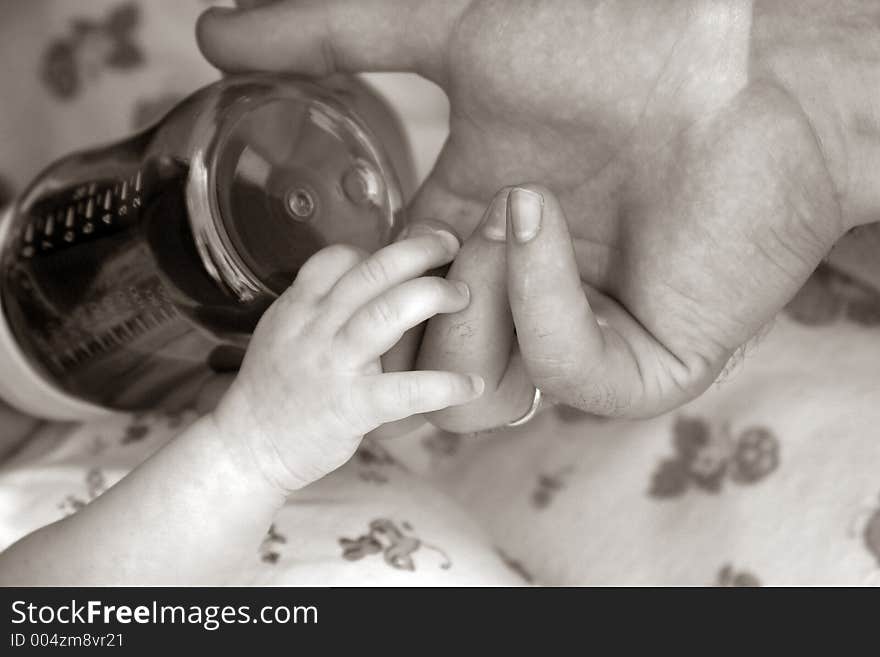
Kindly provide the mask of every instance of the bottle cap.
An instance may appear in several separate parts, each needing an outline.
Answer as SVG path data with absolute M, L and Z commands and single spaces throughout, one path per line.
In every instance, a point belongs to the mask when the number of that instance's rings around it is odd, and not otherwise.
M 214 190 L 220 230 L 245 268 L 275 295 L 281 294 L 292 282 L 301 266 L 318 250 L 332 244 L 350 244 L 371 253 L 391 241 L 401 203 L 396 178 L 378 140 L 352 110 L 329 91 L 300 80 L 284 85 L 284 90 L 231 114 L 230 125 L 218 144 L 214 164 Z

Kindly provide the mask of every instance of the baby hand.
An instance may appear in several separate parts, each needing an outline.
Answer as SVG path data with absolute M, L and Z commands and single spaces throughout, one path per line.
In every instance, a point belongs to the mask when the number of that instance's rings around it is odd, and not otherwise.
M 437 314 L 457 312 L 469 305 L 469 292 L 466 284 L 423 274 L 452 260 L 460 247 L 451 232 L 427 230 L 396 243 L 369 256 L 349 246 L 331 246 L 317 253 L 303 266 L 292 286 L 268 309 L 257 326 L 239 374 L 211 416 L 220 435 L 243 455 L 269 483 L 285 492 L 300 488 L 341 466 L 352 456 L 364 434 L 387 422 L 468 402 L 482 395 L 484 384 L 479 376 L 441 371 L 383 373 L 379 358 L 407 331 Z

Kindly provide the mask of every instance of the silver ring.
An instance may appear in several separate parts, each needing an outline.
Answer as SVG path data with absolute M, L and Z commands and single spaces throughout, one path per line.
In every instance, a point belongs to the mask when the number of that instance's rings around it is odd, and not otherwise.
M 542 398 L 542 394 L 540 389 L 536 387 L 533 399 L 530 407 L 524 415 L 517 419 L 506 424 L 507 427 L 517 427 L 525 424 L 531 420 L 536 414 L 541 404 Z

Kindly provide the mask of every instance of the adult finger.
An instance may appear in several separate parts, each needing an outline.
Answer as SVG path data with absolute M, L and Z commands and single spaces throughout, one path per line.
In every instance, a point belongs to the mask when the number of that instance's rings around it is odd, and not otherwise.
M 601 306 L 601 314 L 591 305 L 580 278 L 566 219 L 557 198 L 548 188 L 535 185 L 523 185 L 510 191 L 507 206 L 507 287 L 511 310 L 526 369 L 537 386 L 559 400 L 586 411 L 602 415 L 640 415 L 660 411 L 645 406 L 645 399 L 659 399 L 672 403 L 679 400 L 667 390 L 651 390 L 655 382 L 675 378 L 666 376 L 676 366 L 675 359 L 624 309 L 610 299 L 591 290 L 592 295 Z
M 441 78 L 448 35 L 458 15 L 468 3 L 461 0 L 434 2 L 427 0 L 289 0 L 248 8 L 232 9 L 212 8 L 200 17 L 197 27 L 198 42 L 205 57 L 220 69 L 227 71 L 259 70 L 286 71 L 321 77 L 338 72 L 395 71 L 417 72 L 436 81 Z
M 461 312 L 435 317 L 428 323 L 418 359 L 419 369 L 441 369 L 462 372 L 474 372 L 482 376 L 486 383 L 486 393 L 470 404 L 450 408 L 431 415 L 428 419 L 434 424 L 446 430 L 460 433 L 492 428 L 520 417 L 530 405 L 534 391 L 520 360 L 515 357 L 514 337 L 506 290 L 505 244 L 498 239 L 504 234 L 506 189 L 501 191 L 490 204 L 479 227 L 465 243 L 449 271 L 448 278 L 467 282 L 471 292 L 471 303 Z

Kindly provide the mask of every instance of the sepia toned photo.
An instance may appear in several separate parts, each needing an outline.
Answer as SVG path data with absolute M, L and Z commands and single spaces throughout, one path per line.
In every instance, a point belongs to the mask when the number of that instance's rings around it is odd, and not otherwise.
M 877 587 L 880 577 L 880 0 L 279 0 L 272 2 L 125 0 L 0 0 L 0 585 L 20 587 Z M 265 617 L 252 609 L 186 621 L 197 624 L 317 622 L 321 606 L 292 599 Z M 20 627 L 62 617 L 13 605 L 12 647 L 43 640 Z M 129 622 L 82 597 L 69 611 L 100 623 Z M 161 600 L 136 622 L 164 623 Z

